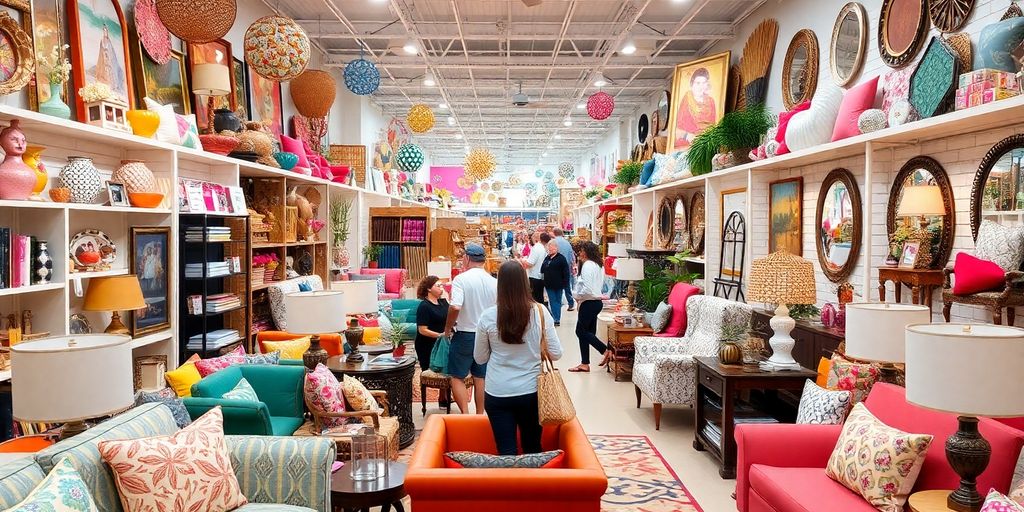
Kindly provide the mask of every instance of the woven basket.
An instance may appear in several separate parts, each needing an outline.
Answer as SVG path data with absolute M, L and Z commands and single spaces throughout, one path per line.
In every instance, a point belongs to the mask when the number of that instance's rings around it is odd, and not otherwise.
M 336 92 L 336 84 L 334 78 L 326 71 L 308 69 L 290 82 L 290 94 L 297 111 L 303 116 L 311 118 L 321 118 L 327 116 L 334 101 Z
M 236 0 L 157 0 L 157 9 L 160 19 L 171 33 L 183 40 L 190 43 L 202 43 L 209 42 L 222 38 L 230 29 L 234 23 L 237 11 Z
M 965 32 L 959 32 L 957 33 L 949 34 L 945 37 L 945 41 L 954 51 L 957 55 L 960 65 L 960 69 L 964 71 L 971 70 L 973 65 L 973 56 L 971 40 L 969 34 Z

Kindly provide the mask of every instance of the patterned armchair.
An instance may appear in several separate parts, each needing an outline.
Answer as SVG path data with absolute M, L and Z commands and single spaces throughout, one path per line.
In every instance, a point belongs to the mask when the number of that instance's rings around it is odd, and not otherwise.
M 635 356 L 632 377 L 639 409 L 642 395 L 646 395 L 654 402 L 653 406 L 656 430 L 660 429 L 662 404 L 694 405 L 696 394 L 696 369 L 693 356 L 717 356 L 723 324 L 737 324 L 749 326 L 752 308 L 746 304 L 711 296 L 697 295 L 687 299 L 687 328 L 683 338 L 646 337 L 634 338 Z

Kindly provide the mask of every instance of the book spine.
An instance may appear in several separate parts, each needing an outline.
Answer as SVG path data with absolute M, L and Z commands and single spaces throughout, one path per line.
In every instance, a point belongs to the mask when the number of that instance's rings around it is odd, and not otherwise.
M 12 287 L 10 279 L 10 229 L 5 227 L 0 229 L 0 289 Z
M 20 239 L 22 259 L 21 260 L 21 286 L 26 286 L 30 285 L 31 264 L 31 237 L 23 234 Z

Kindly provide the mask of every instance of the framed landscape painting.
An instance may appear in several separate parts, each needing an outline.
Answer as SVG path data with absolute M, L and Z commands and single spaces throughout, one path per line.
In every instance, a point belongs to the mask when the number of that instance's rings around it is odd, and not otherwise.
M 141 78 L 138 88 L 140 97 L 148 97 L 163 105 L 173 105 L 176 113 L 182 115 L 191 114 L 190 95 L 185 72 L 185 64 L 184 55 L 180 52 L 172 50 L 170 60 L 165 64 L 161 65 L 156 63 L 139 47 L 137 51 L 140 60 Z
M 129 50 L 125 18 L 119 0 L 68 0 L 67 16 L 69 25 L 72 72 L 76 90 L 91 84 L 105 84 L 112 90 L 114 97 L 134 109 L 135 104 L 128 58 Z M 86 119 L 85 105 L 80 95 L 74 94 L 79 119 Z
M 798 177 L 770 182 L 769 187 L 769 254 L 783 249 L 793 255 L 802 256 L 802 178 Z
M 672 103 L 668 131 L 668 153 L 688 148 L 693 139 L 708 127 L 717 123 L 724 114 L 731 53 L 727 51 L 711 56 L 677 65 L 674 72 L 671 96 Z
M 235 112 L 243 111 L 239 116 L 243 119 L 248 119 L 250 109 L 248 105 L 248 96 L 247 92 L 248 82 L 247 77 L 248 71 L 245 63 L 242 59 L 233 58 L 232 68 L 233 80 L 233 93 L 236 105 Z

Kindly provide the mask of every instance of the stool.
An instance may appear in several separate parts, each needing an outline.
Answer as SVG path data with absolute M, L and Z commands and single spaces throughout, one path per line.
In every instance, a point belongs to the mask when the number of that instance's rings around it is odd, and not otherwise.
M 431 370 L 426 370 L 421 372 L 419 377 L 420 383 L 422 413 L 425 417 L 426 409 L 426 389 L 431 388 L 438 389 L 440 394 L 439 403 L 444 400 L 446 409 L 446 413 L 451 414 L 451 408 L 452 396 L 451 398 L 450 376 L 438 373 Z M 467 388 L 472 388 L 473 384 L 473 378 L 468 375 L 464 381 Z

